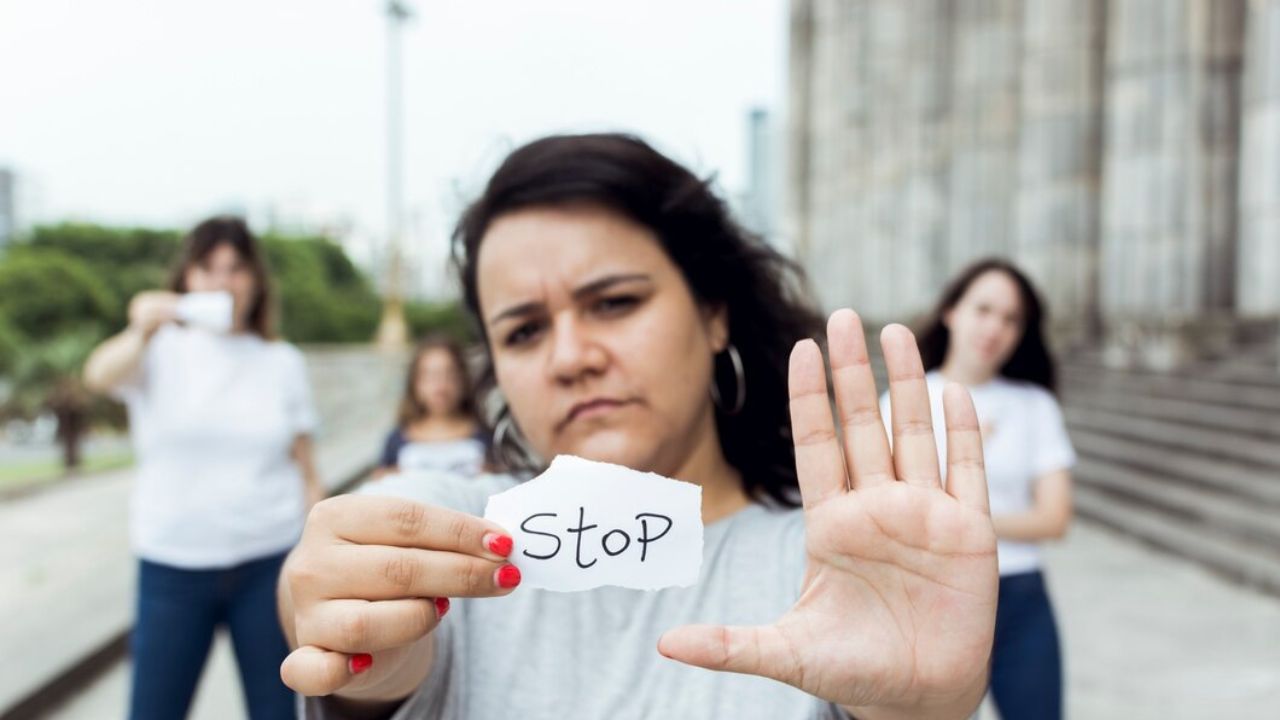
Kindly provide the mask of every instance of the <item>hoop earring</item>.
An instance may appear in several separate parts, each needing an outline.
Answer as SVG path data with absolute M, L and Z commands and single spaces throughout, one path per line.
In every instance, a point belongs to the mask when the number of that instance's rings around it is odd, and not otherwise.
M 520 467 L 527 459 L 527 454 L 516 435 L 518 431 L 508 409 L 503 408 L 501 416 L 495 424 L 492 442 L 496 457 L 509 467 L 514 468 Z
M 732 416 L 738 414 L 742 409 L 745 403 L 746 391 L 746 383 L 744 367 L 738 349 L 730 342 L 725 348 L 725 352 L 729 357 L 733 368 L 736 381 L 736 391 L 733 403 L 731 407 L 726 408 L 721 394 L 718 387 L 718 379 L 714 373 L 715 362 L 713 357 L 713 381 L 710 387 L 711 396 L 715 405 L 727 415 Z

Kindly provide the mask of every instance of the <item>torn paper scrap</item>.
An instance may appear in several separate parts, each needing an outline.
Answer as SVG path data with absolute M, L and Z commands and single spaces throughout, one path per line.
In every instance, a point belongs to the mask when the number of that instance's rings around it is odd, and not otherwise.
M 511 531 L 515 543 L 509 560 L 521 570 L 522 586 L 561 591 L 579 591 L 607 585 L 649 590 L 696 584 L 701 568 L 703 540 L 700 487 L 693 484 L 573 456 L 560 455 L 541 476 L 489 498 L 484 517 Z

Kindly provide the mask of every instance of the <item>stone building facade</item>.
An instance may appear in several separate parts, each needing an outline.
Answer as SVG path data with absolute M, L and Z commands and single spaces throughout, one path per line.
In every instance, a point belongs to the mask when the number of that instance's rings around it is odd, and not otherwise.
M 1280 315 L 1280 0 L 791 0 L 787 219 L 783 229 L 796 248 L 824 305 L 851 305 L 873 320 L 902 320 L 926 310 L 950 275 L 975 258 L 992 254 L 1012 257 L 1034 277 L 1048 301 L 1065 342 L 1104 346 L 1115 361 L 1168 366 L 1272 338 Z

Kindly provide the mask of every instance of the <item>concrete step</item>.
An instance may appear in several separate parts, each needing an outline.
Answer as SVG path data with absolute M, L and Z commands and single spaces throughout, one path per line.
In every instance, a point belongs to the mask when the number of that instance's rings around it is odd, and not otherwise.
M 1250 383 L 1266 383 L 1280 381 L 1280 362 L 1277 361 L 1275 345 L 1271 343 L 1268 347 L 1250 352 L 1246 350 L 1232 357 L 1201 363 L 1190 369 L 1193 374 L 1198 374 L 1206 377 L 1226 379 Z
M 1191 486 L 1227 497 L 1237 497 L 1274 510 L 1280 523 L 1280 478 L 1275 470 L 1242 463 L 1210 459 L 1194 451 L 1176 448 L 1153 446 L 1080 427 L 1071 427 L 1072 441 L 1082 458 L 1103 460 L 1139 469 L 1156 477 L 1165 478 L 1168 482 Z
M 1242 407 L 1280 412 L 1280 384 L 1243 384 L 1215 379 L 1114 370 L 1097 367 L 1089 368 L 1073 365 L 1062 368 L 1063 385 L 1075 391 L 1082 390 L 1123 394 L 1127 396 L 1157 397 L 1199 402 L 1228 407 Z
M 1116 373 L 1149 377 L 1204 380 L 1224 385 L 1266 387 L 1275 388 L 1280 387 L 1280 368 L 1249 363 L 1233 363 L 1228 360 L 1207 361 L 1195 365 L 1165 370 L 1159 370 L 1139 367 L 1125 368 L 1112 367 L 1101 361 L 1085 356 L 1073 356 L 1062 360 L 1060 367 L 1065 370 L 1079 370 L 1095 373 Z
M 1077 490 L 1075 499 L 1077 512 L 1082 516 L 1162 550 L 1193 561 L 1228 579 L 1280 598 L 1280 561 L 1270 555 L 1259 553 L 1253 547 L 1228 538 L 1203 532 L 1201 528 L 1174 519 L 1157 509 L 1130 502 L 1087 485 L 1081 485 Z
M 1205 534 L 1229 538 L 1252 547 L 1251 552 L 1268 555 L 1280 562 L 1280 523 L 1276 509 L 1252 503 L 1245 498 L 1226 496 L 1196 487 L 1167 481 L 1164 477 L 1119 463 L 1093 458 L 1083 458 L 1073 473 L 1079 485 L 1093 488 L 1114 498 L 1163 512 L 1173 521 L 1199 530 Z
M 1070 427 L 1087 429 L 1129 439 L 1153 446 L 1174 448 L 1193 451 L 1205 457 L 1252 463 L 1267 468 L 1280 469 L 1280 444 L 1272 440 L 1230 431 L 1188 425 L 1176 422 L 1146 417 L 1127 416 L 1116 413 L 1072 405 L 1065 409 L 1065 414 Z
M 1244 436 L 1264 438 L 1280 444 L 1280 412 L 1240 407 L 1214 405 L 1178 399 L 1097 391 L 1071 386 L 1064 388 L 1063 397 L 1069 406 L 1107 412 L 1123 416 L 1157 419 L 1174 422 L 1187 426 L 1229 431 Z

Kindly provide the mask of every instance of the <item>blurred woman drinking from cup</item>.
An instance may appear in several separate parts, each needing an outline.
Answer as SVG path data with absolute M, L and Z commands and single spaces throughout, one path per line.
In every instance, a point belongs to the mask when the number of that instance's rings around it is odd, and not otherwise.
M 131 544 L 140 561 L 130 709 L 130 718 L 182 717 L 186 714 L 218 624 L 230 629 L 250 718 L 293 717 L 292 697 L 276 671 L 287 650 L 274 610 L 273 590 L 283 558 L 300 534 L 306 509 L 325 495 L 313 463 L 311 438 L 317 424 L 302 354 L 294 347 L 274 338 L 271 320 L 271 287 L 261 245 L 241 219 L 216 216 L 197 225 L 185 238 L 167 290 L 142 292 L 130 302 L 128 327 L 99 346 L 86 363 L 84 377 L 89 388 L 116 396 L 127 404 L 137 464 L 131 511 Z

